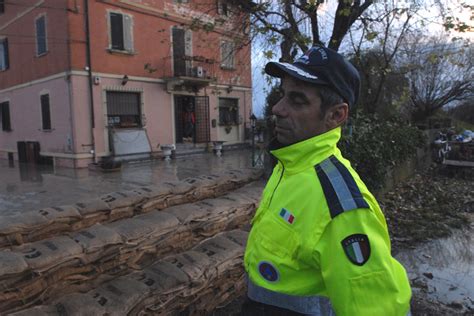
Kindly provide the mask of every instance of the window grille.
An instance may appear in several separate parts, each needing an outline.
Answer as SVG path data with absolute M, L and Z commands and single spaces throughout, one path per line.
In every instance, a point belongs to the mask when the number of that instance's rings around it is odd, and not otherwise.
M 118 128 L 122 128 L 141 127 L 141 110 L 140 93 L 130 92 L 121 92 L 107 91 L 107 108 L 108 126 Z
M 228 98 L 219 98 L 219 124 L 222 125 L 238 125 L 239 123 L 239 118 L 238 99 Z
M 221 44 L 221 67 L 227 69 L 233 69 L 234 67 L 234 60 L 235 50 L 234 43 L 230 41 L 222 41 Z

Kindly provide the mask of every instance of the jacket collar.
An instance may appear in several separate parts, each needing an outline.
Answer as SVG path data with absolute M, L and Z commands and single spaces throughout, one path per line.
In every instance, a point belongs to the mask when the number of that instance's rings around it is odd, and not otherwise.
M 276 157 L 280 163 L 282 163 L 286 171 L 294 173 L 302 171 L 306 168 L 314 166 L 332 155 L 340 153 L 337 144 L 341 136 L 341 127 L 336 128 L 324 133 L 288 146 L 280 148 L 275 150 L 271 150 L 270 153 Z

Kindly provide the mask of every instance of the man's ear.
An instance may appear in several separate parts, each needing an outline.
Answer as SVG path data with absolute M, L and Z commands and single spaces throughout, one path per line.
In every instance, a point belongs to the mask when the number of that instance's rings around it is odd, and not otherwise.
M 326 125 L 328 129 L 329 130 L 341 125 L 348 119 L 349 113 L 349 108 L 347 104 L 345 103 L 341 103 L 331 107 L 326 111 L 325 120 Z

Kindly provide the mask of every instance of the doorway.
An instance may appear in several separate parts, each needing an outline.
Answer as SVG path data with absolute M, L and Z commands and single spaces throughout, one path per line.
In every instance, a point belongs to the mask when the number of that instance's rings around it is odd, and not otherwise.
M 175 127 L 176 143 L 189 143 L 193 144 L 198 143 L 206 143 L 210 141 L 209 110 L 209 100 L 207 96 L 197 96 L 175 95 Z

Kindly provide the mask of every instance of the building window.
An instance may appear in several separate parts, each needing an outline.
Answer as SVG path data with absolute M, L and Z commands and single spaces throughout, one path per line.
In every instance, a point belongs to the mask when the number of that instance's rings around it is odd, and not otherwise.
M 45 95 L 41 95 L 40 100 L 41 98 L 41 104 L 42 124 L 42 129 L 45 130 L 51 130 L 51 118 L 50 103 L 50 99 L 49 94 L 43 94 Z
M 38 57 L 47 53 L 47 35 L 46 20 L 46 16 L 42 16 L 38 17 L 35 22 L 36 32 L 36 53 Z
M 5 0 L 0 0 L 0 14 L 3 14 L 5 10 Z
M 235 50 L 234 43 L 230 41 L 222 41 L 221 44 L 221 68 L 230 69 L 234 69 L 234 60 Z
M 8 43 L 8 39 L 6 38 L 2 38 L 4 39 L 0 39 L 0 72 L 9 68 L 9 58 Z
M 9 102 L 2 102 L 4 103 L 0 103 L 0 113 L 1 117 L 2 131 L 11 131 L 11 122 L 10 117 Z
M 107 98 L 107 108 L 108 126 L 118 128 L 141 127 L 141 101 L 140 93 L 120 92 L 108 91 L 106 96 Z
M 133 51 L 132 32 L 132 17 L 124 14 L 111 12 L 110 15 L 110 49 L 131 52 Z
M 176 3 L 180 3 L 178 4 L 185 3 L 189 3 L 189 0 L 175 0 L 172 2 Z
M 238 125 L 239 123 L 238 99 L 228 98 L 219 98 L 219 124 L 222 125 Z

